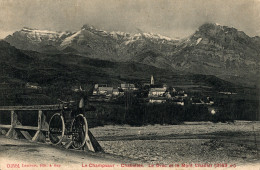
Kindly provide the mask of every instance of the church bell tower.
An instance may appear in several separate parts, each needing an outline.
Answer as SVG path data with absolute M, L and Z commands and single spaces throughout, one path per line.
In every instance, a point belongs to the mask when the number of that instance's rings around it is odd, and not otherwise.
M 151 77 L 151 85 L 154 85 L 154 78 L 152 74 Z

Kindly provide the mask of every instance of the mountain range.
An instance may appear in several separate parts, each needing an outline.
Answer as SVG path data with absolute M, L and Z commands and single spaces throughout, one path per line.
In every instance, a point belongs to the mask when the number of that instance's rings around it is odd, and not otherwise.
M 84 25 L 78 32 L 59 32 L 26 28 L 26 27 L 8 36 L 4 39 L 13 46 L 21 50 L 34 51 L 51 55 L 75 55 L 83 57 L 106 60 L 113 62 L 123 62 L 138 63 L 152 66 L 156 68 L 165 69 L 175 72 L 210 75 L 214 75 L 222 79 L 235 83 L 242 84 L 248 86 L 259 86 L 260 56 L 260 37 L 250 37 L 242 31 L 229 27 L 211 23 L 206 23 L 201 26 L 189 37 L 181 39 L 175 39 L 160 35 L 161 34 L 145 33 L 132 34 L 121 32 L 110 32 L 98 29 L 89 25 Z
M 119 62 L 95 59 L 74 54 L 49 54 L 26 50 L 17 49 L 5 41 L 0 41 L 0 63 L 1 67 L 0 72 L 0 105 L 15 105 L 20 104 L 24 105 L 41 104 L 52 104 L 57 102 L 56 98 L 65 98 L 73 95 L 71 89 L 75 87 L 92 88 L 95 83 L 106 84 L 116 87 L 121 83 L 130 83 L 141 84 L 150 82 L 150 76 L 154 75 L 156 84 L 164 84 L 164 83 L 177 89 L 181 89 L 191 93 L 199 93 L 203 94 L 214 93 L 218 94 L 219 91 L 226 91 L 246 93 L 246 91 L 252 93 L 252 91 L 240 86 L 218 78 L 212 75 L 206 75 L 186 73 L 170 70 L 135 62 Z M 27 83 L 34 84 L 41 87 L 40 91 L 26 88 Z

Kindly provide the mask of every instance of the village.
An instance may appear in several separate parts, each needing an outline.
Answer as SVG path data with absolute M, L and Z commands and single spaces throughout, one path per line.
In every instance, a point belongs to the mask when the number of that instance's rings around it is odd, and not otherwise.
M 119 87 L 113 87 L 106 84 L 95 84 L 94 86 L 92 95 L 90 96 L 90 100 L 94 102 L 111 102 L 124 97 L 127 99 L 129 95 L 131 95 L 137 98 L 141 101 L 145 103 L 151 103 L 155 104 L 170 103 L 182 106 L 184 106 L 187 101 L 193 105 L 207 105 L 211 114 L 215 114 L 216 111 L 211 106 L 215 104 L 212 98 L 208 96 L 205 97 L 189 96 L 188 93 L 183 90 L 177 90 L 173 87 L 170 87 L 166 84 L 156 84 L 153 76 L 151 74 L 150 83 L 144 83 L 138 86 L 134 84 L 130 83 L 122 83 L 117 86 Z M 83 90 L 80 88 L 78 89 L 74 89 L 74 91 L 78 91 Z

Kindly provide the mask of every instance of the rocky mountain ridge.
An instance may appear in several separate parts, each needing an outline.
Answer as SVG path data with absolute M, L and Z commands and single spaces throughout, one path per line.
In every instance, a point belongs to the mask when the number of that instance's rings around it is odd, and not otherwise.
M 139 62 L 161 68 L 199 74 L 215 75 L 223 79 L 244 84 L 257 85 L 259 80 L 260 62 L 260 37 L 248 37 L 245 33 L 234 28 L 219 25 L 219 24 L 206 23 L 199 27 L 195 33 L 188 37 L 180 40 L 174 39 L 157 34 L 149 33 L 144 33 L 132 34 L 121 32 L 109 32 L 92 27 L 94 26 L 84 25 L 78 32 L 62 32 L 44 31 L 26 28 L 16 32 L 12 35 L 7 36 L 5 40 L 17 48 L 25 50 L 30 50 L 47 53 L 67 53 L 78 54 L 92 58 L 97 58 L 102 60 Z

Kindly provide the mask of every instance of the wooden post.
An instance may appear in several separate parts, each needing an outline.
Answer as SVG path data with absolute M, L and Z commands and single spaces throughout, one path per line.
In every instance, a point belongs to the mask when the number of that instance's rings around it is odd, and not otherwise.
M 17 114 L 13 111 L 15 110 L 11 110 L 11 127 L 7 133 L 6 136 L 10 138 L 13 138 L 18 139 L 18 135 L 16 131 L 15 132 L 15 127 L 17 123 L 18 119 L 17 121 Z
M 95 152 L 95 148 L 94 148 L 90 138 L 89 136 L 89 132 L 91 131 L 87 130 L 87 132 L 88 132 L 86 137 L 87 139 L 83 148 L 83 150 L 88 150 L 94 152 Z
M 91 132 L 88 130 L 88 135 L 92 145 L 93 149 L 92 151 L 95 152 L 104 152 L 103 148 L 102 148 Z
M 43 111 L 42 113 L 41 126 L 41 130 L 49 131 L 48 130 L 49 126 L 47 122 L 46 121 L 46 117 Z
M 22 130 L 20 130 L 21 134 L 28 140 L 32 140 L 32 138 L 28 131 Z
M 38 141 L 45 142 L 45 137 L 41 131 L 42 123 L 42 110 L 39 110 L 38 113 L 38 129 L 35 134 L 33 138 L 32 137 L 32 141 Z
M 41 130 L 42 116 L 42 110 L 39 110 L 38 113 L 38 130 Z

